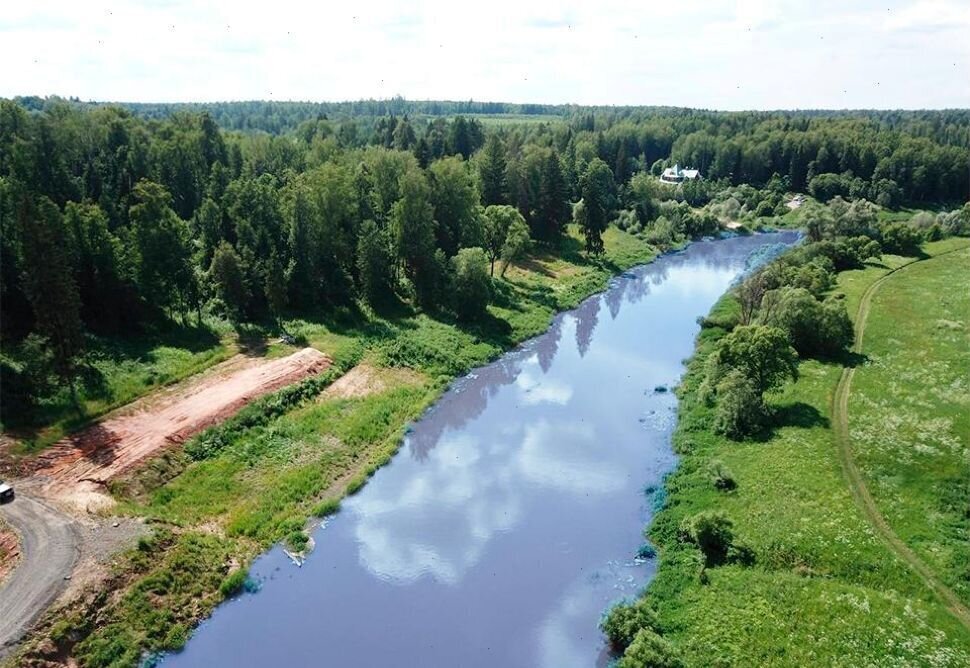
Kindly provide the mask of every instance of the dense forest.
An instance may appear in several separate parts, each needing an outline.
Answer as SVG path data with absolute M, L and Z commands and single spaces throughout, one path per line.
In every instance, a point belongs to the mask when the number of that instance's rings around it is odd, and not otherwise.
M 129 104 L 105 106 L 60 99 L 24 98 L 0 101 L 0 335 L 3 345 L 5 407 L 22 404 L 39 391 L 44 368 L 71 385 L 87 333 L 125 335 L 150 322 L 214 315 L 236 322 L 272 320 L 285 313 L 403 300 L 430 311 L 443 310 L 468 321 L 484 315 L 492 278 L 534 243 L 555 245 L 569 222 L 580 224 L 590 254 L 602 251 L 602 233 L 612 222 L 661 246 L 716 232 L 725 216 L 749 215 L 765 220 L 786 213 L 785 193 L 806 192 L 823 202 L 867 199 L 886 209 L 915 204 L 943 207 L 970 199 L 970 112 L 715 112 L 660 108 L 611 108 L 390 100 L 332 104 L 249 102 L 196 105 Z M 661 185 L 655 176 L 674 163 L 700 168 L 703 178 L 676 188 Z M 905 234 L 896 229 L 883 241 L 906 244 Z

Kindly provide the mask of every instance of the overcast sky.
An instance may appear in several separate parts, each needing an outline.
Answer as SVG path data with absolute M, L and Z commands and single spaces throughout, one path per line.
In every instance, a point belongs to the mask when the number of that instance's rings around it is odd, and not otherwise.
M 53 94 L 109 101 L 206 101 L 256 99 L 339 100 L 401 96 L 411 99 L 462 99 L 551 103 L 672 105 L 725 109 L 826 108 L 919 108 L 970 107 L 970 0 L 715 0 L 553 1 L 353 0 L 339 2 L 156 0 L 117 2 L 81 2 L 73 0 L 5 1 L 0 17 L 0 96 Z

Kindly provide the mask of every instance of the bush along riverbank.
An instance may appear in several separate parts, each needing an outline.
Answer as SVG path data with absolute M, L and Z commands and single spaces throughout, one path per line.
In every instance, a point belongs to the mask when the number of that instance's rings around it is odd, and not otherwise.
M 681 462 L 667 479 L 661 508 L 647 534 L 660 555 L 657 576 L 638 601 L 619 604 L 604 617 L 602 627 L 624 668 L 643 666 L 967 665 L 970 660 L 970 633 L 944 597 L 901 557 L 860 506 L 843 468 L 833 429 L 833 393 L 845 369 L 872 363 L 853 342 L 853 323 L 869 287 L 895 269 L 924 259 L 953 276 L 958 262 L 966 262 L 967 239 L 952 238 L 925 244 L 914 257 L 882 254 L 877 239 L 849 239 L 834 234 L 789 251 L 761 269 L 720 300 L 706 319 L 680 389 L 679 421 L 672 440 Z M 942 534 L 924 512 L 923 529 L 914 529 L 915 516 L 900 507 L 906 501 L 885 490 L 885 480 L 901 475 L 911 488 L 911 449 L 894 461 L 860 435 L 877 466 L 871 466 L 876 502 L 888 508 L 890 534 L 897 516 L 901 535 Z M 918 329 L 924 319 L 950 323 L 965 305 L 932 306 L 941 299 L 912 288 L 924 298 L 895 313 L 900 316 L 891 329 Z M 919 499 L 924 508 L 949 510 L 954 477 L 941 468 L 924 471 Z M 891 394 L 852 404 L 852 420 L 870 428 L 898 413 Z M 927 345 L 923 368 L 947 371 L 955 362 L 945 346 Z M 919 281 L 924 272 L 906 272 L 890 277 L 895 281 Z M 923 393 L 923 402 L 936 404 L 947 398 Z M 940 569 L 939 580 L 953 581 L 953 570 Z M 888 341 L 873 343 L 877 350 L 893 346 Z
M 328 354 L 335 362 L 326 373 L 255 401 L 234 417 L 157 458 L 111 486 L 121 512 L 146 518 L 154 529 L 134 550 L 118 559 L 105 579 L 46 616 L 10 665 L 40 666 L 70 655 L 85 666 L 134 666 L 160 652 L 178 649 L 186 642 L 194 625 L 227 598 L 247 587 L 246 567 L 254 557 L 280 541 L 297 556 L 310 548 L 308 519 L 338 512 L 341 496 L 354 493 L 397 451 L 409 423 L 419 418 L 455 378 L 494 359 L 514 345 L 545 330 L 556 313 L 605 288 L 613 274 L 653 260 L 659 252 L 640 238 L 612 228 L 604 234 L 605 253 L 591 257 L 580 251 L 579 231 L 574 226 L 558 248 L 543 249 L 511 267 L 496 281 L 487 319 L 470 325 L 441 314 L 417 312 L 402 305 L 384 312 L 343 313 L 326 319 L 285 321 L 284 326 L 301 345 L 310 345 Z M 282 354 L 289 349 L 276 343 L 267 354 Z M 353 377 L 358 383 L 336 383 Z

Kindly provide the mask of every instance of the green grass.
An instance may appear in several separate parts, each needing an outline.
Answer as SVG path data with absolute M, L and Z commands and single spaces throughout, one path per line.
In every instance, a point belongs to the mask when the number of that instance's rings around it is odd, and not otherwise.
M 666 502 L 649 532 L 660 551 L 659 572 L 646 595 L 657 607 L 665 636 L 680 648 L 688 666 L 925 665 L 955 666 L 970 663 L 970 635 L 886 547 L 858 511 L 844 480 L 829 424 L 831 398 L 842 367 L 803 360 L 800 379 L 769 398 L 780 418 L 773 434 L 768 440 L 734 443 L 711 433 L 711 410 L 696 398 L 704 361 L 725 328 L 705 328 L 681 390 L 682 400 L 674 444 L 682 456 L 678 470 L 668 478 Z M 738 539 L 757 554 L 754 566 L 730 565 L 703 570 L 698 549 L 678 540 L 678 528 L 683 518 L 710 509 L 724 509 L 733 520 Z M 845 293 L 853 314 L 867 285 L 908 259 L 885 257 L 882 263 L 841 275 L 837 289 Z M 709 464 L 714 459 L 722 461 L 734 474 L 738 487 L 730 492 L 717 491 L 710 481 Z M 733 298 L 727 297 L 717 306 L 708 321 L 729 321 Z M 910 326 L 912 314 L 886 315 L 887 327 L 898 332 Z M 929 254 L 939 253 L 958 242 L 950 241 L 927 245 Z M 938 490 L 923 489 L 918 497 L 928 502 L 940 498 Z M 928 347 L 907 341 L 915 351 Z M 881 411 L 882 420 L 893 419 Z
M 4 426 L 21 438 L 16 452 L 36 452 L 112 410 L 129 403 L 163 386 L 180 381 L 228 358 L 238 350 L 233 338 L 224 328 L 186 327 L 173 324 L 160 331 L 122 339 L 88 335 L 77 387 L 81 410 L 74 406 L 68 388 L 62 388 L 52 395 L 40 401 L 31 415 L 4 416 Z M 16 360 L 17 350 L 8 351 Z
M 967 288 L 970 248 L 937 259 L 917 264 L 891 277 L 875 296 L 863 341 L 867 363 L 856 371 L 849 406 L 849 424 L 854 453 L 877 504 L 892 528 L 966 603 L 970 603 L 970 292 Z
M 612 228 L 605 236 L 605 256 L 591 259 L 581 252 L 578 231 L 574 227 L 558 249 L 542 251 L 519 266 L 510 268 L 506 280 L 497 280 L 494 302 L 485 321 L 465 326 L 442 314 L 418 313 L 399 303 L 378 314 L 364 308 L 285 322 L 286 331 L 335 358 L 341 370 L 361 359 L 376 367 L 408 367 L 416 372 L 387 371 L 383 389 L 357 399 L 328 397 L 318 394 L 335 376 L 276 393 L 252 404 L 226 423 L 196 437 L 182 449 L 168 451 L 113 487 L 121 511 L 170 527 L 152 547 L 153 566 L 138 570 L 143 558 L 136 552 L 118 571 L 135 571 L 135 578 L 119 580 L 111 594 L 57 623 L 57 647 L 70 638 L 76 654 L 88 665 L 133 665 L 137 650 L 179 647 L 194 622 L 206 615 L 221 598 L 238 589 L 246 576 L 228 570 L 227 563 L 247 564 L 260 551 L 281 540 L 297 550 L 305 546 L 307 518 L 338 512 L 340 498 L 356 492 L 398 449 L 408 424 L 419 417 L 456 376 L 493 359 L 513 345 L 546 329 L 556 311 L 576 305 L 583 298 L 605 287 L 612 273 L 652 260 L 657 251 L 637 238 Z M 182 599 L 168 588 L 155 601 L 163 610 L 151 611 L 143 604 L 159 583 L 177 583 L 178 591 L 192 593 Z M 176 574 L 185 554 L 197 554 L 198 565 Z M 42 645 L 33 644 L 22 657 L 42 656 Z M 288 347 L 271 343 L 266 354 L 282 354 Z
M 52 645 L 48 652 L 70 654 L 84 665 L 92 668 L 140 665 L 145 655 L 165 649 L 178 649 L 184 645 L 198 616 L 209 612 L 226 597 L 239 589 L 245 579 L 238 570 L 229 572 L 234 543 L 214 535 L 194 532 L 177 534 L 160 528 L 151 536 L 140 540 L 138 546 L 117 566 L 114 578 L 126 584 L 122 592 L 101 592 L 84 605 L 47 622 L 46 634 Z

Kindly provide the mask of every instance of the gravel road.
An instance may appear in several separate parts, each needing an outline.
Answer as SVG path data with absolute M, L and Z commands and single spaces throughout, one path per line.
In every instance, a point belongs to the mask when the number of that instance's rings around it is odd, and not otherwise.
M 0 506 L 0 512 L 8 523 L 16 529 L 21 537 L 21 562 L 0 587 L 0 660 L 6 655 L 37 618 L 67 585 L 66 577 L 70 575 L 79 553 L 77 532 L 71 519 L 41 501 L 19 494 L 14 502 Z

